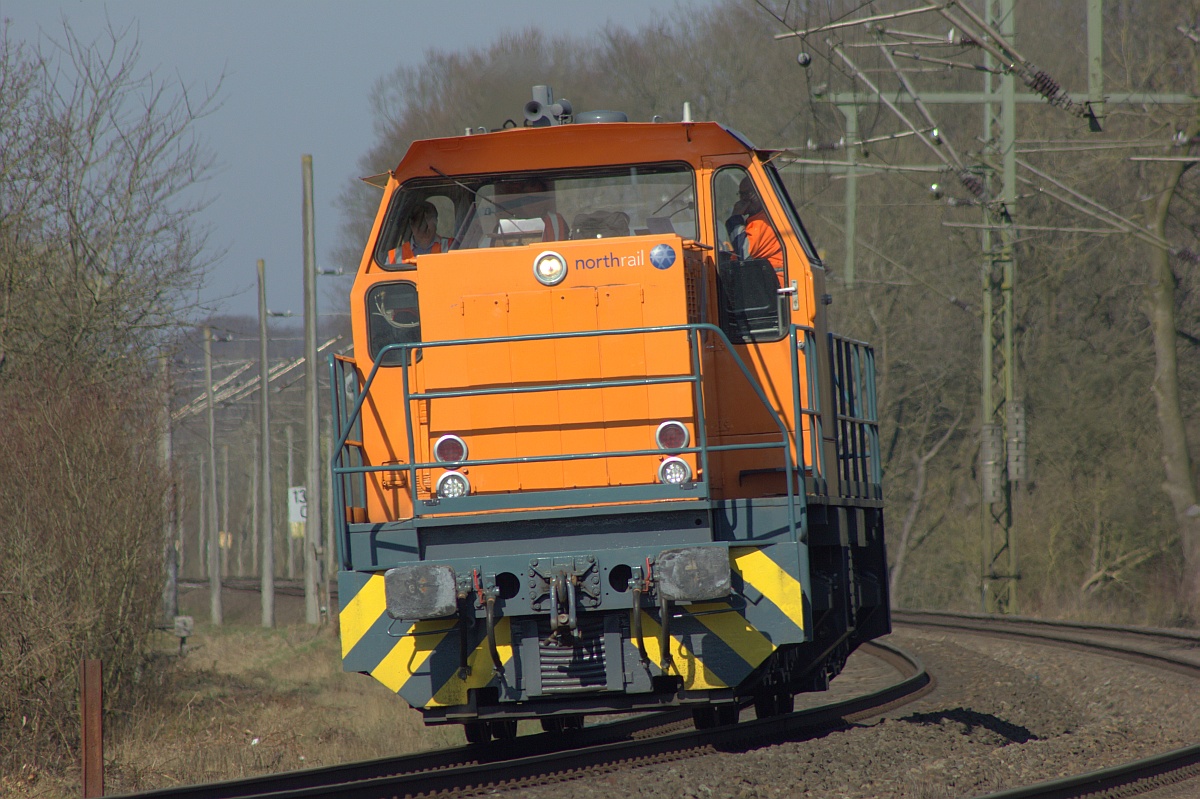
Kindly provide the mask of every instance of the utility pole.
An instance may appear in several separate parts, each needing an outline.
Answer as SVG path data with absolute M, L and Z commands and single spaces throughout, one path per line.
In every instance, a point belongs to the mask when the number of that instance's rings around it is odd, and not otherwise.
M 285 429 L 286 435 L 286 471 L 287 487 L 289 491 L 295 486 L 294 463 L 294 433 L 292 424 L 288 424 Z M 287 544 L 286 548 L 287 556 L 286 576 L 289 580 L 295 578 L 295 563 L 294 544 L 297 532 L 293 529 L 291 518 L 289 516 L 286 536 Z
M 274 597 L 274 549 L 271 493 L 271 459 L 270 455 L 269 370 L 267 338 L 267 317 L 265 271 L 265 263 L 261 258 L 257 263 L 258 285 L 260 350 L 260 423 L 261 458 L 259 485 L 260 489 L 262 557 L 261 586 L 262 617 L 261 622 L 263 627 L 272 628 L 275 624 Z
M 239 530 L 236 543 L 236 566 L 238 575 L 242 577 L 246 576 L 245 564 L 246 532 L 244 524 L 239 520 L 238 526 Z M 252 467 L 251 471 L 252 475 L 251 482 L 253 486 L 253 474 L 254 470 Z M 251 488 L 251 494 L 253 494 L 253 487 Z M 253 463 L 257 463 L 254 459 Z
M 259 496 L 259 487 L 260 471 L 258 467 L 260 455 L 259 451 L 260 443 L 256 436 L 253 443 L 253 452 L 251 474 L 251 574 L 259 574 L 259 552 L 261 544 L 260 529 Z
M 222 574 L 228 574 L 229 568 L 229 552 L 233 545 L 232 536 L 229 525 L 229 448 L 227 443 L 222 443 L 222 495 L 221 514 L 222 520 L 219 538 L 219 544 L 221 551 L 221 564 Z
M 212 372 L 212 327 L 205 325 L 204 330 L 204 347 L 207 409 L 208 451 L 209 471 L 208 476 L 210 497 L 208 549 L 207 556 L 209 576 L 210 604 L 210 622 L 215 626 L 221 626 L 223 622 L 221 595 L 220 542 L 217 527 L 217 506 L 214 396 Z
M 207 540 L 207 485 L 206 456 L 201 454 L 199 462 L 199 473 L 197 499 L 197 513 L 198 529 L 197 558 L 198 570 L 202 578 L 207 579 L 208 575 L 208 562 L 206 554 Z
M 172 461 L 172 434 L 170 406 L 171 402 L 169 359 L 164 355 L 160 355 L 159 360 L 162 400 L 160 407 L 160 463 L 166 483 L 163 499 L 163 546 L 165 579 L 163 595 L 163 623 L 170 623 L 178 613 L 178 560 L 175 543 L 176 539 L 176 489 Z
M 185 556 L 186 552 L 186 525 L 183 521 L 184 505 L 183 497 L 176 484 L 175 497 L 176 508 L 175 515 L 177 534 L 175 550 L 177 564 L 176 571 L 177 575 L 184 575 L 186 562 Z
M 321 530 L 321 484 L 317 362 L 317 325 L 316 278 L 312 155 L 303 155 L 302 159 L 304 264 L 306 387 L 306 406 L 305 419 L 308 460 L 306 487 L 307 510 L 305 528 L 304 572 L 306 605 L 306 621 L 310 624 L 319 624 L 320 612 L 316 587 L 317 563 L 323 553 Z
M 1016 394 L 1016 365 L 1013 320 L 1016 272 L 1013 219 L 1016 213 L 1015 116 L 1015 75 L 1010 71 L 998 76 L 984 72 L 983 106 L 984 139 L 991 154 L 1001 157 L 1000 211 L 985 207 L 983 222 L 982 316 L 981 435 L 982 482 L 981 523 L 981 610 L 986 613 L 1017 613 L 1017 582 L 1020 578 L 1016 532 L 1013 528 L 1013 499 L 1015 483 L 1023 478 L 1023 456 L 1018 464 L 1016 454 L 1024 452 L 1023 410 Z M 985 3 L 988 24 L 996 27 L 1009 43 L 1014 35 L 1013 0 Z M 985 66 L 993 69 L 996 65 L 992 55 L 985 52 Z M 993 98 L 1000 101 L 1000 116 L 997 122 Z M 991 195 L 994 182 L 989 178 L 984 181 Z M 1018 417 L 1021 423 L 1020 438 L 1015 434 Z

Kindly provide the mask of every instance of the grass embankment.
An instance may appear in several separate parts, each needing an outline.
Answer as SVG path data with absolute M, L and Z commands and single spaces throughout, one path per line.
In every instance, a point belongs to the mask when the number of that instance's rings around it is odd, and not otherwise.
M 208 593 L 195 590 L 181 594 L 183 612 L 195 616 L 196 630 L 185 657 L 178 658 L 178 639 L 162 635 L 162 663 L 156 664 L 154 701 L 124 719 L 105 718 L 105 793 L 125 793 L 356 761 L 465 743 L 459 726 L 425 728 L 419 714 L 371 677 L 341 672 L 340 645 L 329 625 L 318 627 L 303 624 L 303 600 L 281 596 L 276 599 L 277 628 L 261 628 L 258 594 L 228 592 L 223 599 L 224 627 L 208 626 Z M 32 763 L 24 771 L 0 783 L 0 795 L 24 797 L 79 797 L 81 775 L 44 773 Z

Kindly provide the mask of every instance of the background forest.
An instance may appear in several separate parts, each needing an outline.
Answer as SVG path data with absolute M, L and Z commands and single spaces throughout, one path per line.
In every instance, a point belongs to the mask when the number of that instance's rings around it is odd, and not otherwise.
M 0 770 L 30 757 L 66 756 L 74 742 L 75 671 L 81 654 L 104 657 L 109 707 L 130 709 L 145 693 L 150 634 L 161 621 L 164 492 L 174 480 L 183 576 L 202 576 L 200 458 L 207 445 L 202 414 L 181 411 L 200 394 L 197 323 L 209 322 L 227 339 L 213 349 L 226 377 L 255 358 L 255 321 L 211 317 L 193 303 L 206 266 L 205 238 L 181 192 L 203 177 L 211 162 L 188 127 L 215 98 L 182 98 L 182 87 L 142 79 L 128 42 L 78 42 L 48 57 L 4 36 L 0 56 L 0 415 L 5 453 L 0 463 L 0 737 Z M 383 76 L 371 90 L 378 143 L 359 160 L 363 176 L 392 169 L 413 140 L 517 121 L 534 85 L 549 84 L 577 110 L 621 109 L 634 121 L 679 120 L 686 102 L 694 119 L 724 122 L 763 148 L 775 148 L 793 200 L 829 266 L 835 326 L 876 346 L 893 592 L 899 607 L 980 609 L 983 286 L 994 256 L 984 251 L 982 229 L 999 215 L 944 164 L 950 147 L 978 180 L 998 181 L 997 125 L 978 104 L 930 105 L 942 145 L 927 146 L 863 81 L 864 75 L 930 137 L 884 52 L 863 26 L 776 41 L 778 33 L 910 8 L 903 2 L 813 4 L 727 0 L 700 11 L 685 7 L 650 28 L 612 27 L 598 39 L 539 29 L 501 36 L 484 50 L 428 52 L 425 65 Z M 1017 199 L 1005 207 L 1014 227 L 1016 389 L 1027 418 L 1027 479 L 1013 486 L 1014 532 L 1020 553 L 1019 612 L 1165 625 L 1196 623 L 1200 526 L 1195 460 L 1200 433 L 1200 187 L 1190 167 L 1200 139 L 1194 2 L 1104 2 L 1105 112 L 1099 127 L 1045 101 L 1017 104 Z M 221 529 L 232 533 L 224 567 L 231 576 L 255 571 L 254 406 L 238 401 L 218 407 L 218 436 L 225 443 Z M 1014 41 L 1022 54 L 1069 92 L 1087 91 L 1085 2 L 1016 1 Z M 278 574 L 287 577 L 287 427 L 303 442 L 298 387 L 291 377 L 277 386 L 279 419 L 272 434 Z M 337 267 L 355 271 L 379 200 L 378 190 L 348 177 L 340 208 L 345 220 Z M 984 53 L 957 38 L 944 17 L 929 13 L 879 23 L 928 37 L 922 55 L 974 66 Z M 984 73 L 926 61 L 900 60 L 906 78 L 919 93 L 979 92 Z M 151 426 L 169 400 L 178 415 L 172 468 L 162 469 Z M 848 239 L 845 161 L 858 161 L 855 237 Z M 274 359 L 297 358 L 294 327 L 272 342 Z M 322 325 L 321 344 L 344 332 L 345 316 Z M 321 305 L 344 310 L 348 278 Z M 173 365 L 170 391 L 158 376 L 163 353 Z M 846 97 L 856 109 L 857 133 L 847 128 Z

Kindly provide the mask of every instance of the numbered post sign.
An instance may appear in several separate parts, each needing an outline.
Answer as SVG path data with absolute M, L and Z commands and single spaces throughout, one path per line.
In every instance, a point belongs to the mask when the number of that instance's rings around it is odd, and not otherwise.
M 304 525 L 307 515 L 306 487 L 302 486 L 288 488 L 288 516 L 290 535 L 294 538 L 304 538 Z

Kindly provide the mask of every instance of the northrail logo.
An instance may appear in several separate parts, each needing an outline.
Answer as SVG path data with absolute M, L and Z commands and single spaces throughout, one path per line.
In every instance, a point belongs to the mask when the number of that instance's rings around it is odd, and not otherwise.
M 592 258 L 576 258 L 574 264 L 574 270 L 586 270 L 645 266 L 647 259 L 647 254 L 645 250 L 640 250 L 635 253 L 628 255 L 621 255 L 614 253 Z M 660 244 L 652 248 L 649 254 L 649 261 L 656 268 L 662 270 L 670 268 L 676 260 L 676 254 L 673 248 L 665 244 Z
M 658 244 L 650 251 L 650 259 L 653 266 L 658 269 L 665 270 L 671 267 L 674 263 L 676 259 L 676 254 L 674 249 L 666 244 Z

